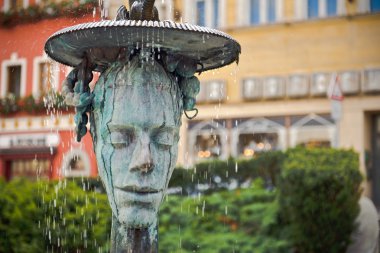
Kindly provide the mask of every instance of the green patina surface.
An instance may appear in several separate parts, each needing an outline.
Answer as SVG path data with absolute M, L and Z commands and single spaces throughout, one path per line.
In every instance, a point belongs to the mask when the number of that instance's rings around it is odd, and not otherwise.
M 77 108 L 76 120 L 78 140 L 87 132 L 86 126 L 88 119 L 87 111 L 90 113 L 91 131 L 100 176 L 106 189 L 113 216 L 112 240 L 113 252 L 145 252 L 157 250 L 157 216 L 160 205 L 164 198 L 167 187 L 177 159 L 179 135 L 179 129 L 181 125 L 181 117 L 184 110 L 193 110 L 195 105 L 195 97 L 199 91 L 199 80 L 194 76 L 195 70 L 192 63 L 187 67 L 183 64 L 187 60 L 165 56 L 158 56 L 156 52 L 146 49 L 138 52 L 126 60 L 117 61 L 101 74 L 92 92 L 85 87 L 91 81 L 88 69 L 89 63 L 83 63 L 69 75 L 65 81 L 63 91 L 67 101 Z

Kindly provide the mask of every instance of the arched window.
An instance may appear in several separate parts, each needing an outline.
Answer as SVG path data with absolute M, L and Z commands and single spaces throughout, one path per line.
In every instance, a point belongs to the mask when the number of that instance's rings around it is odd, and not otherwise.
M 89 176 L 90 176 L 90 161 L 88 156 L 86 152 L 80 149 L 74 149 L 64 155 L 62 170 L 63 176 L 68 177 Z
M 235 157 L 239 156 L 252 157 L 254 154 L 267 151 L 283 149 L 285 145 L 285 135 L 286 131 L 284 126 L 274 121 L 264 118 L 259 118 L 257 119 L 251 119 L 244 122 L 238 125 L 236 125 L 232 131 L 232 153 Z
M 290 131 L 290 138 L 291 146 L 293 147 L 298 145 L 311 147 L 325 147 L 336 146 L 335 139 L 336 130 L 336 126 L 333 122 L 329 117 L 325 117 L 315 114 L 311 114 L 301 118 L 294 117 L 293 122 Z
M 211 121 L 209 122 L 201 122 L 191 127 L 189 133 L 188 137 L 189 139 L 188 144 L 189 144 L 188 148 L 190 156 L 190 164 L 199 160 L 214 158 L 226 159 L 228 155 L 227 144 L 227 131 L 223 124 L 223 123 Z

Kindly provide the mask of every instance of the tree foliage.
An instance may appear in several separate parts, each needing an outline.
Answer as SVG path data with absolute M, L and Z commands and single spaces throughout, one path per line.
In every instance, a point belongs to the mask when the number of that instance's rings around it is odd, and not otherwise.
M 199 252 L 203 253 L 230 252 L 280 253 L 284 252 L 309 253 L 325 252 L 334 253 L 343 253 L 348 245 L 350 236 L 355 226 L 354 220 L 359 211 L 358 201 L 360 194 L 359 188 L 362 178 L 358 168 L 358 155 L 352 151 L 328 149 L 305 149 L 297 148 L 282 152 L 268 153 L 251 160 L 211 161 L 196 165 L 196 169 L 176 171 L 173 185 L 185 185 L 190 192 L 183 191 L 183 195 L 168 195 L 160 208 L 159 229 L 160 252 Z M 111 210 L 99 179 L 67 179 L 57 182 L 32 182 L 20 179 L 9 182 L 0 181 L 0 253 L 68 252 L 66 253 L 109 252 L 109 239 L 111 223 Z M 248 180 L 252 185 L 226 191 L 225 186 L 234 180 L 242 186 Z M 209 190 L 202 193 L 193 190 L 201 183 L 210 185 Z M 218 182 L 214 180 L 216 176 L 223 178 Z M 268 181 L 273 182 L 273 187 L 268 187 Z
M 109 248 L 109 244 L 110 218 L 111 214 L 106 195 L 93 192 L 87 192 L 72 182 L 68 181 L 52 182 L 31 182 L 22 178 L 21 180 L 14 180 L 8 183 L 1 181 L 0 186 L 0 253 L 47 252 L 108 252 Z
M 350 236 L 355 227 L 354 221 L 359 212 L 359 208 L 358 201 L 361 193 L 360 188 L 362 177 L 359 171 L 359 161 L 358 156 L 353 150 L 319 149 L 306 149 L 299 148 L 286 151 L 287 158 L 284 163 L 279 186 L 280 191 L 279 200 L 282 215 L 288 222 L 290 229 L 289 238 L 299 253 L 315 253 L 319 252 L 344 253 L 350 242 Z

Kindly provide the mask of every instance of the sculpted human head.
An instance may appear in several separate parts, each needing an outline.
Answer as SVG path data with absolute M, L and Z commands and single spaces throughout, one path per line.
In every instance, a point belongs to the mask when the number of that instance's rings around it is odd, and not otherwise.
M 91 115 L 91 128 L 98 165 L 99 174 L 105 186 L 114 217 L 122 224 L 129 227 L 146 227 L 155 223 L 159 207 L 162 201 L 177 159 L 179 132 L 183 107 L 181 91 L 174 75 L 166 71 L 158 61 L 143 62 L 139 57 L 135 57 L 130 63 L 114 63 L 111 67 L 101 74 L 93 92 L 94 96 Z

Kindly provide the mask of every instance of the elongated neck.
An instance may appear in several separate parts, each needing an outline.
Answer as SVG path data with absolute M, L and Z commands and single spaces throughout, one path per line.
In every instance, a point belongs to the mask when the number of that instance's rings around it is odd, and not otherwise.
M 138 228 L 132 228 L 124 226 L 118 222 L 114 215 L 112 220 L 111 243 L 111 253 L 158 253 L 158 228 L 157 224 L 151 225 L 150 227 Z

